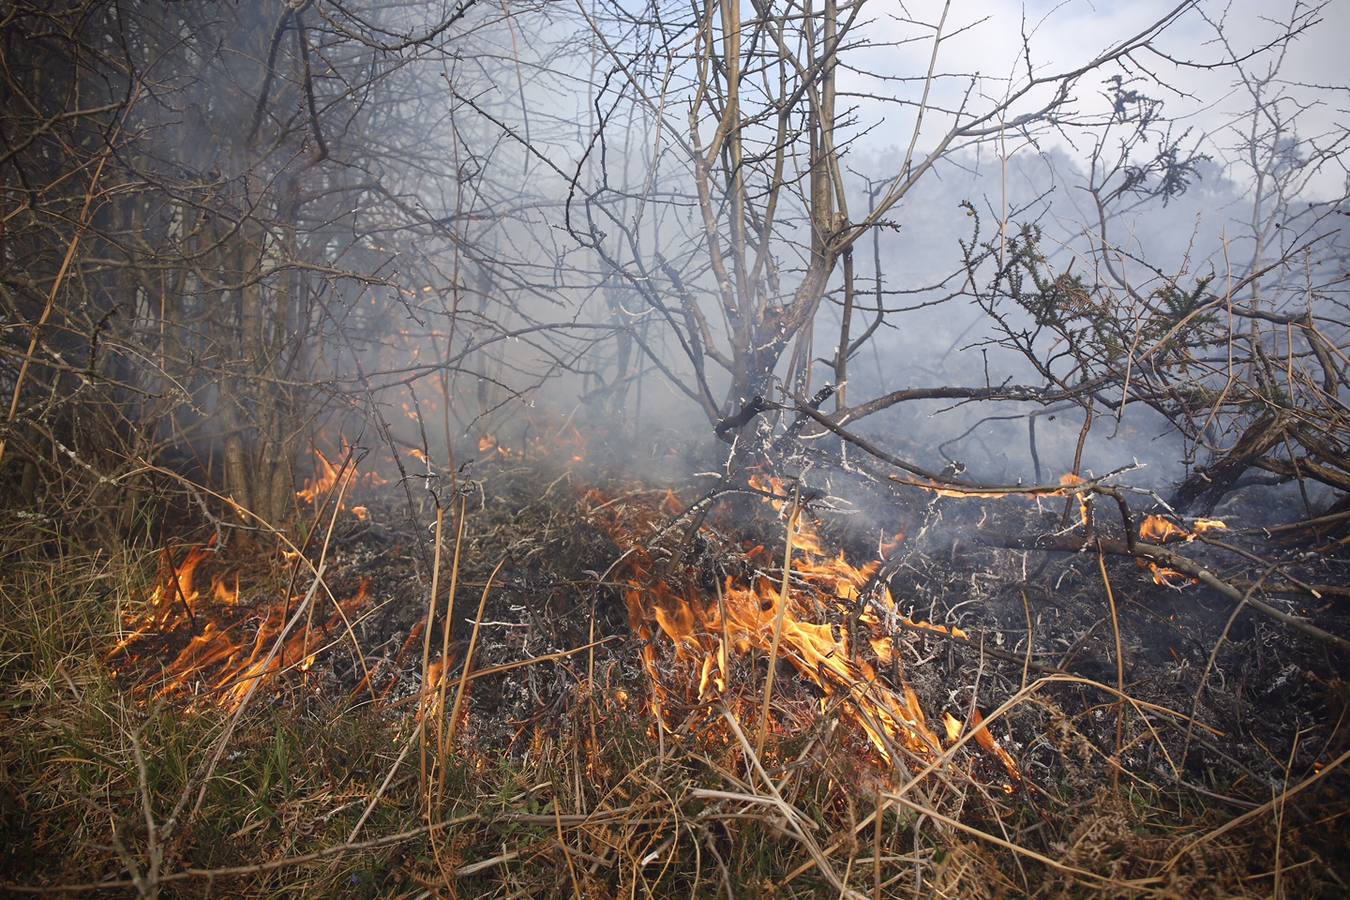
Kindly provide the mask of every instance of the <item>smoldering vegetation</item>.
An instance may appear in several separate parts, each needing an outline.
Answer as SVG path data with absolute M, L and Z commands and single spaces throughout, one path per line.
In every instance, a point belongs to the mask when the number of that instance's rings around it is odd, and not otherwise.
M 0 13 L 0 590 L 9 625 L 0 635 L 3 889 L 23 893 L 696 896 L 1333 896 L 1343 892 L 1350 509 L 1345 85 L 1326 49 L 1345 14 L 1330 2 L 1248 10 L 1195 1 L 1167 9 L 986 11 L 872 4 L 514 4 L 66 1 L 12 3 Z

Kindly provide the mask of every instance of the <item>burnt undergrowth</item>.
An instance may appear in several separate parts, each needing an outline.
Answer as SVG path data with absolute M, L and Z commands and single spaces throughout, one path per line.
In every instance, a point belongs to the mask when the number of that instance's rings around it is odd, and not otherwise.
M 761 465 L 662 481 L 587 458 L 541 460 L 493 453 L 445 479 L 331 489 L 279 552 L 258 536 L 212 541 L 219 523 L 167 516 L 176 531 L 109 550 L 51 520 L 20 520 L 5 532 L 3 589 L 13 620 L 3 639 L 5 889 L 16 891 L 449 895 L 898 895 L 1329 896 L 1344 890 L 1344 658 L 1337 647 L 1186 578 L 1160 585 L 1134 558 L 1101 549 L 1122 536 L 1099 496 L 1089 532 L 1074 497 L 957 498 L 879 478 L 862 464 L 828 468 L 799 454 L 770 474 Z M 836 646 L 810 662 L 786 641 L 774 655 L 752 640 L 728 640 L 724 663 L 707 628 L 737 590 L 780 591 L 787 521 L 807 522 L 830 559 L 860 573 L 829 598 L 800 579 L 811 554 L 799 550 L 789 588 Z M 1219 545 L 1192 540 L 1183 552 L 1229 585 L 1269 578 L 1236 519 Z M 1332 587 L 1345 583 L 1343 554 L 1289 546 L 1279 577 Z M 910 691 L 936 741 L 932 746 L 881 727 L 872 699 Z M 1276 603 L 1334 637 L 1348 632 L 1335 592 Z M 214 629 L 231 638 L 237 656 L 191 667 L 193 644 Z M 191 584 L 154 600 L 195 547 L 203 558 Z M 257 637 L 290 617 L 313 643 Z M 826 671 L 843 657 L 867 678 L 843 688 Z M 671 638 L 675 598 L 693 607 L 691 633 Z M 700 461 L 666 456 L 646 468 L 696 472 Z M 866 610 L 884 588 L 896 607 L 890 619 Z M 425 631 L 433 567 L 439 566 L 438 611 Z M 760 710 L 770 670 L 774 674 L 769 719 Z
M 237 0 L 227 4 L 16 0 L 0 18 L 0 397 L 0 893 L 386 896 L 1333 896 L 1347 893 L 1344 853 L 1350 501 L 1345 143 L 1337 78 L 1310 69 L 1334 24 L 1330 4 L 1294 2 L 1256 20 L 1188 3 L 1132 22 L 1062 10 L 1010 43 L 1020 24 L 940 5 L 900 20 L 847 4 L 464 4 Z

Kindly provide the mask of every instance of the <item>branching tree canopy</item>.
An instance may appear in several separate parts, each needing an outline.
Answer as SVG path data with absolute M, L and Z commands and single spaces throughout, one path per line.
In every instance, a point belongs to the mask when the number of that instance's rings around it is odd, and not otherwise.
M 1046 46 L 1030 14 L 998 41 L 1012 68 L 970 71 L 956 49 L 990 22 L 948 2 L 897 11 L 871 2 L 449 4 L 258 0 L 231 4 L 72 1 L 9 4 L 3 19 L 0 383 L 5 401 L 0 468 L 26 499 L 77 474 L 122 528 L 159 467 L 192 468 L 265 522 L 285 522 L 294 506 L 297 456 L 316 432 L 335 421 L 366 428 L 399 459 L 410 446 L 448 463 L 458 440 L 551 391 L 627 423 L 639 421 L 644 383 L 674 395 L 730 442 L 766 408 L 799 408 L 828 383 L 834 408 L 805 435 L 872 425 L 913 404 L 955 403 L 948 442 L 992 419 L 1026 421 L 1035 478 L 1040 478 L 1035 422 L 1071 408 L 1081 412 L 1074 471 L 1096 422 L 1122 423 L 1135 406 L 1175 433 L 1188 469 L 1172 496 L 1177 505 L 1213 505 L 1253 470 L 1301 484 L 1309 512 L 1349 488 L 1342 389 L 1346 385 L 1344 128 L 1327 128 L 1323 103 L 1336 89 L 1282 76 L 1302 37 L 1324 25 L 1324 6 L 1295 1 L 1255 39 L 1199 1 L 1164 7 L 1097 47 Z M 1216 172 L 1243 193 L 1246 212 L 1159 249 L 1137 230 L 1142 215 L 1162 216 Z M 1229 120 L 1187 127 L 1168 115 L 1193 100 L 1186 76 L 1221 79 L 1242 101 Z M 978 166 L 981 189 L 935 214 L 915 201 L 930 186 Z M 1021 197 L 1012 179 L 1024 160 L 1060 164 L 1044 191 Z M 903 250 L 918 228 L 932 231 L 921 254 Z M 1002 404 L 971 425 L 967 404 Z

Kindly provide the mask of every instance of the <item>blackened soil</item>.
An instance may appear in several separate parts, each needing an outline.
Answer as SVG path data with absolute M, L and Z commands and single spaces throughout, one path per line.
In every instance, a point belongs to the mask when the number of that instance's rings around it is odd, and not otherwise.
M 1128 557 L 1099 556 L 1090 540 L 1077 553 L 1006 549 L 1007 536 L 1084 535 L 1073 508 L 1065 526 L 1063 501 L 949 499 L 846 473 L 823 476 L 818 468 L 803 475 L 803 495 L 824 536 L 858 565 L 878 558 L 883 544 L 904 533 L 881 570 L 900 606 L 912 619 L 960 627 L 968 641 L 909 631 L 903 635 L 906 674 L 934 723 L 942 710 L 981 709 L 986 716 L 1022 692 L 1022 699 L 990 729 L 1018 763 L 1033 789 L 1019 793 L 1034 805 L 1042 788 L 1088 799 L 1111 771 L 1155 791 L 1184 793 L 1240 812 L 1313 774 L 1346 749 L 1346 662 L 1335 649 L 1249 607 L 1233 618 L 1235 602 L 1201 585 L 1160 586 Z M 504 460 L 478 465 L 461 485 L 467 516 L 459 553 L 451 636 L 451 677 L 457 679 L 490 572 L 502 563 L 486 598 L 472 670 L 549 658 L 473 681 L 465 734 L 484 748 L 518 753 L 524 735 L 557 723 L 591 677 L 602 690 L 643 696 L 646 684 L 620 590 L 623 550 L 590 513 L 596 488 L 617 501 L 665 491 L 666 484 L 638 484 L 583 465 L 553 466 Z M 365 668 L 344 648 L 333 652 L 330 677 L 354 695 L 366 669 L 376 674 L 362 690 L 393 710 L 411 708 L 420 684 L 422 641 L 434 547 L 432 494 L 421 483 L 367 491 L 368 521 L 345 520 L 331 559 L 335 578 L 371 578 L 372 608 L 356 625 Z M 744 557 L 752 546 L 781 547 L 783 522 L 767 503 L 754 494 L 728 494 L 713 503 L 700 531 L 690 532 L 691 515 L 672 516 L 650 549 L 668 573 L 706 585 L 753 568 Z M 1230 583 L 1248 586 L 1279 556 L 1290 574 L 1315 585 L 1350 585 L 1346 557 L 1242 533 L 1240 518 L 1223 537 L 1236 551 L 1195 542 L 1179 548 Z M 1344 597 L 1265 593 L 1265 601 L 1340 636 L 1350 634 Z M 784 708 L 815 709 L 816 690 L 785 667 L 778 682 Z M 712 481 L 691 476 L 674 485 L 685 504 L 705 494 Z M 454 553 L 455 533 L 449 524 L 442 538 L 442 606 Z M 1318 787 L 1343 798 L 1345 785 L 1337 773 Z M 1097 526 L 1104 536 L 1119 536 L 1120 525 L 1103 516 Z M 972 763 L 994 782 L 999 772 L 986 761 Z M 437 658 L 442 637 L 439 615 L 430 655 Z M 441 502 L 456 509 L 461 495 L 445 492 Z

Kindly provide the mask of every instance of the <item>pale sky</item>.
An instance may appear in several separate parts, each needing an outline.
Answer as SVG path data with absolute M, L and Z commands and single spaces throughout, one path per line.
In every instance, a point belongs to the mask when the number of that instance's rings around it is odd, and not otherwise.
M 978 3 L 951 2 L 937 70 L 967 75 L 980 73 L 986 93 L 1003 92 L 1001 79 L 1026 77 L 1021 36 L 1023 21 L 1030 36 L 1031 59 L 1041 75 L 1078 67 L 1125 36 L 1137 34 L 1178 4 L 1153 0 L 1137 2 L 984 0 Z M 1350 33 L 1350 0 L 1331 0 L 1319 12 L 1322 22 L 1300 36 L 1285 57 L 1278 76 L 1301 99 L 1318 103 L 1300 119 L 1299 135 L 1342 135 L 1350 121 L 1350 66 L 1345 39 Z M 1180 67 L 1153 54 L 1140 54 L 1140 61 L 1187 97 L 1139 84 L 1141 91 L 1165 100 L 1167 114 L 1185 126 L 1212 134 L 1210 151 L 1223 161 L 1236 138 L 1225 131 L 1237 115 L 1250 108 L 1250 98 L 1233 71 Z M 867 51 L 860 66 L 881 73 L 923 75 L 933 46 L 923 29 L 903 19 L 936 23 L 942 10 L 942 0 L 912 2 L 870 5 L 866 10 L 876 21 L 867 31 L 875 42 L 911 40 L 898 47 Z M 1224 19 L 1231 44 L 1238 53 L 1259 49 L 1279 32 L 1295 3 L 1246 0 L 1224 3 L 1207 0 L 1198 7 L 1213 20 Z M 1226 57 L 1212 26 L 1194 9 L 1177 20 L 1158 42 L 1159 49 L 1170 56 L 1202 63 L 1219 63 Z M 906 145 L 913 122 L 912 113 L 877 103 L 864 103 L 861 118 L 866 123 L 884 114 L 886 124 L 867 139 L 880 145 Z M 913 99 L 919 86 L 887 86 L 855 74 L 841 79 L 841 88 L 877 93 L 887 89 Z M 1320 195 L 1336 195 L 1345 189 L 1345 171 L 1327 170 L 1314 185 Z M 1103 79 L 1119 69 L 1085 76 L 1075 96 L 1092 103 Z M 969 84 L 968 78 L 942 80 L 933 96 L 951 103 Z M 929 146 L 947 127 L 941 117 L 928 117 L 918 147 Z M 1267 51 L 1247 62 L 1250 72 L 1265 74 L 1275 55 Z M 973 108 L 988 108 L 990 100 L 972 102 Z M 1297 84 L 1326 86 L 1327 91 Z M 1035 108 L 1030 101 L 1021 110 Z

